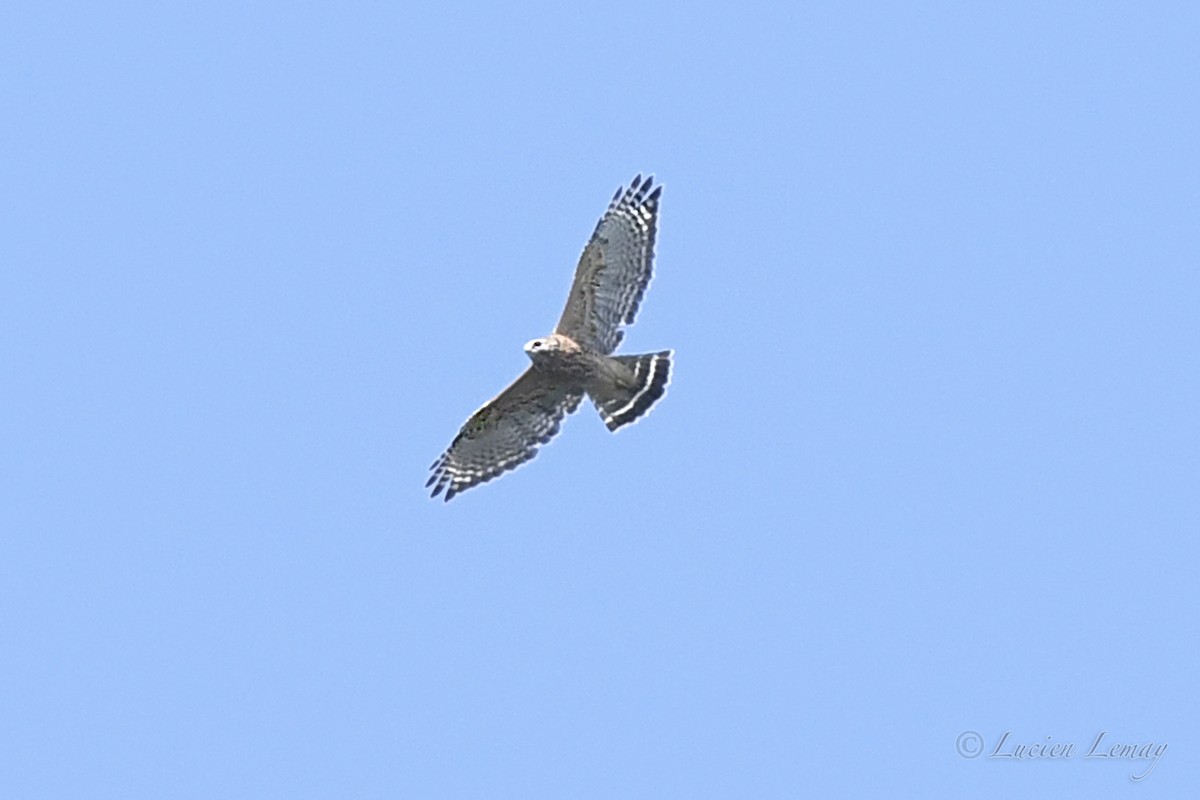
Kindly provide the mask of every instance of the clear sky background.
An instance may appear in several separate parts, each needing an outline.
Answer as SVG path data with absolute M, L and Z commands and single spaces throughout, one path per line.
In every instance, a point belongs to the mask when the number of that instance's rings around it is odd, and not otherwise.
M 407 6 L 403 4 L 7 4 L 0 13 L 0 798 L 591 797 L 1185 797 L 1200 775 L 1198 565 L 1200 554 L 1200 12 L 1195 4 L 938 4 Z M 584 407 L 530 465 L 445 504 L 427 499 L 426 471 L 470 413 L 526 368 L 522 343 L 553 328 L 581 248 L 613 191 L 641 171 L 664 182 L 656 277 L 623 351 L 677 349 L 671 392 L 641 423 L 614 436 Z M 1102 731 L 1110 744 L 1169 745 L 1147 778 L 1148 761 L 1082 758 Z M 1014 744 L 1074 744 L 1072 759 L 989 759 L 1005 730 Z

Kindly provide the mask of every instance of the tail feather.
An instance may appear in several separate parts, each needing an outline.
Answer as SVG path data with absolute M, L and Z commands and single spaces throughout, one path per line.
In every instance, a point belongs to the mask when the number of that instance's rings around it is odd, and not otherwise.
M 651 354 L 619 356 L 612 357 L 633 372 L 634 379 L 632 387 L 610 385 L 601 390 L 592 390 L 591 397 L 604 422 L 610 431 L 615 431 L 624 425 L 634 422 L 648 411 L 665 393 L 670 377 L 673 353 L 669 350 Z

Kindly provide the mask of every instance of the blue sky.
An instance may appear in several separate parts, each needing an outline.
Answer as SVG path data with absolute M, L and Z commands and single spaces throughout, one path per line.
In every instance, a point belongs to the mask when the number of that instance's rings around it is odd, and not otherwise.
M 0 797 L 1183 797 L 1200 769 L 1196 577 L 1200 528 L 1199 15 L 1194 4 L 866 4 L 441 6 L 13 4 L 0 13 L 0 361 L 0 468 Z M 552 330 L 580 250 L 613 190 L 642 171 L 664 182 L 656 277 L 624 351 L 677 350 L 672 390 L 647 419 L 615 436 L 585 407 L 529 466 L 447 503 L 427 499 L 426 470 L 468 415 L 527 366 L 522 343 Z M 1150 760 L 1084 758 L 1102 732 L 1104 744 L 1168 745 L 1145 777 Z M 1002 744 L 1074 744 L 1072 758 L 991 758 Z

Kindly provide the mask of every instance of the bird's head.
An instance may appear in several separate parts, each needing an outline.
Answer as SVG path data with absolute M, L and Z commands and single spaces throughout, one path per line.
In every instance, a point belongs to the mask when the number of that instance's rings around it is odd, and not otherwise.
M 530 341 L 525 344 L 524 349 L 531 359 L 535 360 L 539 357 L 545 354 L 558 351 L 560 348 L 560 341 L 555 337 L 552 336 L 535 339 Z

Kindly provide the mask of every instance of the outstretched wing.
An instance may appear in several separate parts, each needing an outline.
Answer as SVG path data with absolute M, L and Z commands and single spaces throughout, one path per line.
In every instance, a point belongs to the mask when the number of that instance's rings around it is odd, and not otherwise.
M 653 177 L 642 179 L 639 174 L 628 188 L 618 190 L 586 246 L 580 259 L 565 310 L 555 330 L 582 344 L 606 354 L 612 353 L 620 342 L 623 334 L 619 327 L 633 323 L 640 301 L 651 278 L 661 185 L 652 189 Z
M 471 416 L 446 451 L 431 467 L 433 473 L 425 487 L 433 486 L 433 498 L 445 489 L 445 500 L 449 501 L 458 493 L 489 480 L 533 458 L 539 446 L 548 442 L 559 430 L 562 419 L 577 408 L 582 396 L 564 389 L 543 373 L 531 367 L 511 385 Z

